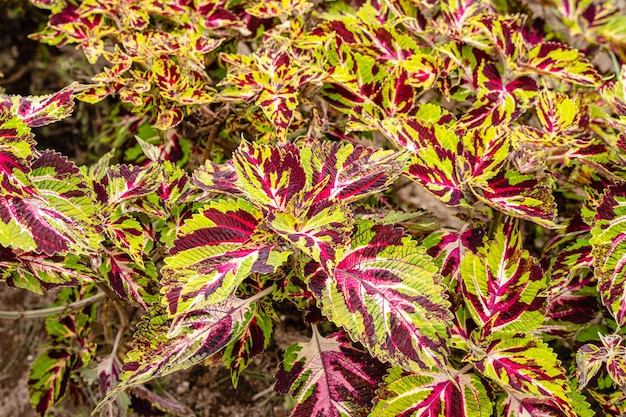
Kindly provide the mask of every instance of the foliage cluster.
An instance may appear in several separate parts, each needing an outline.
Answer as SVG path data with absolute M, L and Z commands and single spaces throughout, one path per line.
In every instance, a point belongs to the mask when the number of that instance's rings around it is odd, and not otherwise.
M 0 96 L 0 280 L 39 293 L 62 286 L 58 303 L 69 308 L 46 321 L 51 342 L 31 366 L 30 387 L 33 406 L 43 416 L 66 395 L 88 389 L 100 401 L 95 412 L 107 416 L 124 416 L 134 395 L 152 399 L 158 408 L 175 415 L 190 415 L 189 410 L 148 391 L 149 381 L 209 360 L 225 363 L 236 387 L 241 372 L 269 346 L 280 306 L 292 302 L 312 329 L 312 338 L 289 347 L 276 374 L 275 391 L 295 397 L 294 416 L 559 416 L 624 415 L 626 409 L 626 66 L 626 15 L 611 1 L 422 0 L 252 1 L 200 0 L 30 0 L 50 12 L 49 24 L 31 37 L 52 45 L 76 44 L 100 71 L 90 83 L 76 83 L 47 96 Z M 109 152 L 81 168 L 55 151 L 37 149 L 33 129 L 71 116 L 74 100 L 119 102 L 102 135 L 126 146 L 126 153 Z M 420 188 L 437 202 L 435 213 L 405 203 L 398 196 L 401 188 Z M 127 317 L 129 305 L 144 311 L 138 323 Z

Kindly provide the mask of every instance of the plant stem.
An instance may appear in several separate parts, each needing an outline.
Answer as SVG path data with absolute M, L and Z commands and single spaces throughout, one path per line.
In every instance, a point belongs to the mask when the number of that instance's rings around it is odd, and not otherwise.
M 45 317 L 62 313 L 69 310 L 76 309 L 87 306 L 107 296 L 103 293 L 99 293 L 91 297 L 68 304 L 63 306 L 59 306 L 36 310 L 18 311 L 8 311 L 0 310 L 0 319 L 17 320 L 21 318 L 36 318 Z
M 492 220 L 489 226 L 488 233 L 488 238 L 489 240 L 493 239 L 496 232 L 501 222 L 502 218 L 502 212 L 498 211 L 496 211 Z
M 457 375 L 462 375 L 466 373 L 474 367 L 475 366 L 471 363 L 467 364 L 460 370 L 455 374 Z

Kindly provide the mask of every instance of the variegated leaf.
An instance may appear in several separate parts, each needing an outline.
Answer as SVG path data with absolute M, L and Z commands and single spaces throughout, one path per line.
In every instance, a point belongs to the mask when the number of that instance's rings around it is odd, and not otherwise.
M 546 318 L 543 328 L 547 334 L 563 337 L 574 336 L 580 332 L 581 326 L 585 326 L 595 318 L 602 314 L 603 308 L 597 296 L 597 283 L 591 270 L 581 271 L 577 268 L 572 268 L 575 274 L 559 285 L 550 289 L 547 303 Z
M 601 411 L 607 416 L 614 417 L 621 417 L 626 411 L 626 394 L 622 391 L 615 391 L 608 393 L 592 390 L 587 390 L 591 396 L 600 406 Z
M 415 89 L 409 83 L 409 75 L 407 71 L 396 67 L 395 71 L 391 72 L 383 82 L 381 87 L 376 95 L 372 100 L 382 109 L 384 114 L 388 117 L 393 117 L 397 115 L 404 115 L 410 113 L 415 104 Z
M 30 400 L 32 405 L 40 416 L 46 416 L 51 406 L 57 403 L 65 396 L 69 385 L 71 372 L 75 364 L 76 356 L 69 347 L 60 347 L 47 350 L 38 356 L 32 364 L 29 376 L 29 384 Z
M 244 330 L 239 338 L 234 338 L 232 342 L 227 345 L 222 354 L 222 359 L 224 363 L 230 370 L 233 386 L 237 388 L 240 375 L 252 362 L 254 357 L 264 352 L 268 347 L 272 338 L 273 323 L 271 317 L 261 308 L 254 309 L 254 314 L 250 321 L 246 323 Z
M 127 214 L 121 214 L 117 211 L 109 218 L 105 224 L 104 230 L 109 240 L 119 249 L 125 252 L 136 263 L 141 267 L 143 264 L 143 252 L 148 242 L 148 238 L 145 234 L 143 227 L 135 218 Z
M 275 232 L 282 236 L 316 261 L 325 264 L 329 262 L 334 263 L 336 259 L 336 251 L 347 243 L 353 224 L 352 212 L 346 205 L 337 203 L 329 199 L 318 200 L 312 203 L 306 200 L 302 201 L 308 193 L 299 193 L 297 198 L 288 205 L 286 212 L 272 212 L 267 217 L 267 224 Z
M 146 309 L 151 305 L 158 302 L 159 285 L 156 267 L 152 262 L 147 260 L 139 264 L 125 252 L 114 249 L 108 249 L 103 249 L 104 256 L 100 268 L 101 273 L 105 280 L 113 291 L 122 299 L 131 304 L 137 304 Z
M 269 292 L 264 291 L 246 300 L 231 296 L 221 303 L 180 315 L 172 322 L 167 316 L 154 309 L 150 310 L 138 326 L 138 330 L 133 339 L 133 349 L 129 352 L 124 366 L 120 384 L 102 401 L 94 411 L 96 413 L 119 395 L 125 389 L 177 371 L 191 367 L 221 350 L 233 340 L 239 338 L 252 318 L 256 306 L 255 301 Z
M 15 119 L 9 119 L 3 120 L 5 116 L 0 113 L 0 195 L 27 196 L 33 194 L 32 185 L 28 176 L 31 170 L 30 166 L 35 152 L 35 142 L 29 128 L 22 121 Z
M 509 169 L 502 171 L 488 182 L 487 186 L 478 189 L 474 192 L 477 199 L 497 210 L 511 216 L 529 220 L 545 227 L 552 228 L 558 227 L 554 222 L 557 215 L 557 208 L 552 191 L 553 177 L 528 173 L 524 174 L 514 169 Z
M 540 326 L 543 321 L 543 315 L 540 310 L 546 300 L 538 294 L 544 287 L 543 271 L 536 262 L 522 246 L 522 238 L 516 222 L 511 221 L 497 231 L 493 239 L 478 249 L 477 253 L 467 252 L 461 262 L 460 268 L 466 304 L 475 322 L 480 326 L 488 326 L 492 331 L 505 330 L 529 331 Z
M 242 192 L 237 185 L 237 173 L 230 161 L 224 164 L 217 164 L 207 159 L 206 163 L 194 171 L 192 182 L 194 186 L 206 193 L 215 194 L 224 194 L 234 196 L 240 195 Z
M 566 94 L 552 91 L 547 89 L 543 89 L 538 96 L 537 105 L 537 115 L 542 126 L 542 130 L 549 135 L 549 140 L 553 142 L 555 145 L 568 143 L 566 137 L 577 134 L 585 126 L 588 114 L 585 110 L 584 104 L 569 97 Z M 563 135 L 566 138 L 558 138 Z
M 430 126 L 407 120 L 406 131 L 414 130 L 416 133 L 410 136 L 418 137 L 424 144 L 415 146 L 415 153 L 405 175 L 421 185 L 447 205 L 452 206 L 471 206 L 473 199 L 468 187 L 465 182 L 469 174 L 458 167 L 468 167 L 463 154 L 462 143 L 458 136 L 452 129 L 438 125 Z
M 606 191 L 601 203 L 598 208 L 593 227 L 591 231 L 592 237 L 590 241 L 593 247 L 594 273 L 598 281 L 598 288 L 603 304 L 608 308 L 620 327 L 626 325 L 626 266 L 625 262 L 626 256 L 626 222 L 624 221 L 626 212 L 626 185 L 615 185 L 609 187 Z
M 164 97 L 175 102 L 183 104 L 202 104 L 214 102 L 213 94 L 211 94 L 211 88 L 207 86 L 202 79 L 200 74 L 187 73 L 181 70 L 181 66 L 170 59 L 163 55 L 154 59 L 151 69 L 151 80 L 159 89 L 159 93 Z M 219 45 L 221 41 L 212 42 L 213 49 Z
M 130 207 L 133 211 L 137 210 L 151 216 L 162 218 L 174 218 L 189 207 L 186 203 L 193 199 L 197 199 L 197 191 L 191 187 L 190 180 L 186 172 L 171 161 L 166 160 L 157 162 L 161 171 L 161 180 L 155 192 L 144 194 L 133 201 Z
M 220 94 L 221 98 L 227 100 L 255 100 L 255 104 L 260 107 L 266 117 L 274 126 L 276 138 L 283 143 L 286 139 L 287 133 L 296 113 L 296 108 L 299 104 L 298 95 L 299 88 L 308 83 L 317 83 L 322 78 L 319 69 L 313 66 L 304 66 L 298 61 L 294 59 L 285 51 L 274 50 L 267 48 L 247 56 L 231 54 L 222 54 L 221 59 L 230 65 L 228 77 L 220 84 L 227 86 Z
M 572 336 L 580 331 L 580 326 L 589 322 L 600 313 L 602 307 L 597 296 L 596 288 L 597 284 L 593 274 L 593 262 L 592 249 L 588 236 L 589 227 L 585 225 L 582 228 L 571 220 L 566 233 L 556 238 L 545 247 L 543 261 L 548 267 L 546 278 L 547 286 L 543 293 L 547 298 L 546 322 L 545 329 L 552 335 L 558 335 L 562 337 Z
M 65 158 L 51 151 L 44 152 L 32 163 L 30 177 L 36 193 L 29 197 L 21 198 L 6 196 L 0 198 L 0 244 L 6 247 L 52 255 L 74 251 L 80 253 L 98 250 L 101 239 L 98 223 L 99 216 L 90 189 L 85 179 L 76 166 Z
M 478 69 L 475 83 L 478 87 L 478 96 L 472 108 L 460 118 L 459 123 L 470 129 L 481 127 L 496 126 L 502 124 L 509 124 L 519 117 L 531 104 L 538 89 L 536 81 L 529 77 L 521 77 L 506 83 L 495 65 L 484 61 Z
M 626 116 L 626 72 L 625 70 L 626 66 L 622 66 L 619 77 L 613 82 L 609 83 L 600 90 L 602 96 L 615 112 L 619 116 Z
M 307 284 L 317 299 L 323 313 L 336 324 L 343 327 L 353 339 L 361 342 L 374 356 L 408 370 L 421 370 L 447 363 L 447 347 L 448 327 L 452 318 L 436 268 L 431 258 L 398 228 L 374 224 L 365 221 L 358 224 L 352 238 L 351 248 L 342 253 L 330 275 L 317 265 L 309 265 Z
M 602 77 L 588 60 L 584 56 L 581 52 L 564 44 L 556 42 L 541 42 L 529 50 L 527 54 L 520 61 L 520 66 L 525 70 L 553 77 L 584 86 L 598 86 L 602 81 Z
M 438 265 L 440 273 L 448 284 L 449 289 L 456 288 L 456 284 L 459 279 L 461 261 L 468 252 L 476 252 L 477 248 L 483 245 L 484 230 L 479 227 L 474 229 L 469 229 L 461 233 L 447 230 L 437 231 L 429 234 L 420 244 L 426 249 L 428 254 L 433 257 L 436 264 Z
M 388 130 L 391 138 L 400 144 L 405 143 L 415 148 L 414 155 L 405 175 L 420 184 L 448 206 L 470 206 L 478 200 L 508 215 L 529 220 L 547 227 L 555 227 L 556 205 L 551 190 L 551 177 L 540 176 L 532 174 L 523 174 L 513 169 L 505 169 L 510 147 L 507 132 L 492 128 L 471 130 L 460 139 L 454 129 L 437 124 L 431 125 L 409 120 L 401 122 L 408 128 L 396 129 L 399 133 L 411 127 L 414 131 L 413 137 L 417 137 L 422 144 L 416 146 L 415 141 L 407 142 L 400 140 Z
M 515 68 L 516 61 L 526 48 L 523 37 L 526 16 L 518 14 L 516 15 L 501 15 L 488 13 L 484 13 L 475 24 L 479 27 L 495 46 L 501 57 L 505 59 L 507 65 Z
M 493 407 L 487 391 L 480 378 L 474 374 L 457 374 L 451 377 L 454 372 L 436 372 L 406 373 L 395 367 L 386 377 L 381 389 L 376 393 L 379 399 L 369 415 L 373 417 L 378 416 L 387 416 L 406 417 L 413 416 L 464 417 L 491 417 Z
M 260 144 L 243 142 L 233 156 L 234 165 L 239 181 L 239 187 L 253 202 L 269 208 L 284 209 L 287 203 L 295 194 L 299 192 L 307 185 L 305 172 L 301 165 L 297 149 L 291 145 L 275 148 Z
M 584 388 L 604 364 L 606 371 L 610 377 L 618 386 L 622 386 L 626 385 L 626 346 L 623 345 L 623 340 L 620 335 L 615 334 L 606 336 L 600 335 L 602 346 L 598 346 L 591 344 L 583 345 L 578 351 L 576 357 L 576 374 L 580 382 L 580 388 Z
M 573 410 L 564 411 L 558 402 L 551 399 L 537 398 L 533 397 L 521 396 L 509 393 L 497 403 L 498 416 L 507 417 L 582 417 Z
M 159 187 L 162 181 L 162 171 L 157 163 L 152 163 L 144 167 L 129 165 L 117 165 L 109 167 L 105 175 L 101 181 L 102 186 L 106 188 L 107 204 L 112 206 L 121 205 L 147 195 L 155 192 Z
M 341 332 L 324 337 L 320 335 L 318 330 L 314 327 L 312 339 L 306 343 L 297 343 L 288 348 L 276 376 L 275 390 L 280 393 L 293 395 L 297 404 L 291 415 L 295 416 L 328 417 L 355 417 L 367 415 L 375 390 L 385 372 L 385 366 L 372 358 L 368 353 L 354 347 L 348 338 Z
M 38 127 L 58 121 L 67 117 L 72 113 L 74 104 L 73 95 L 77 85 L 75 83 L 55 93 L 42 96 L 4 96 L 0 95 L 0 114 L 5 113 L 10 113 L 21 120 L 30 127 Z
M 320 144 L 312 144 L 302 147 L 300 151 L 301 164 L 305 172 L 309 183 L 318 184 L 327 181 L 324 191 L 318 195 L 319 200 L 325 198 L 344 201 L 348 203 L 386 189 L 400 176 L 409 158 L 408 153 L 383 150 L 375 150 L 361 146 L 325 142 Z
M 262 214 L 251 204 L 242 200 L 219 200 L 207 205 L 197 213 L 182 226 L 170 252 L 170 256 L 165 259 L 166 266 L 162 269 L 164 276 L 164 292 L 170 314 L 177 315 L 223 301 L 231 294 L 250 273 L 271 273 L 286 260 L 289 252 L 282 249 L 268 236 L 256 230 L 262 219 Z
M 324 60 L 329 67 L 330 74 L 324 85 L 322 92 L 323 97 L 334 107 L 348 114 L 356 115 L 359 120 L 364 114 L 375 115 L 380 111 L 377 106 L 373 104 L 372 99 L 380 89 L 383 81 L 387 74 L 376 61 L 376 59 L 354 50 L 346 43 L 338 39 L 329 41 L 329 47 Z
M 14 252 L 7 248 L 0 248 L 0 264 L 4 269 L 7 284 L 14 287 L 23 288 L 41 295 L 47 290 L 57 287 L 66 286 L 74 286 L 95 281 L 100 278 L 90 265 L 78 256 L 71 253 L 51 256 L 29 252 Z
M 41 417 L 48 415 L 49 408 L 60 401 L 65 395 L 72 382 L 71 376 L 76 371 L 87 365 L 94 357 L 97 345 L 90 340 L 90 323 L 95 320 L 96 312 L 96 305 L 92 304 L 66 314 L 58 316 L 49 316 L 46 320 L 46 330 L 52 341 L 45 351 L 38 356 L 32 364 L 28 382 L 31 403 Z M 61 303 L 67 303 L 80 300 L 85 298 L 93 293 L 93 286 L 84 286 L 79 289 L 67 289 L 59 295 Z
M 470 362 L 474 363 L 476 369 L 486 377 L 496 382 L 511 396 L 518 399 L 529 398 L 531 403 L 538 402 L 546 402 L 556 405 L 563 416 L 576 417 L 569 394 L 570 389 L 567 385 L 567 378 L 554 352 L 542 341 L 528 334 L 509 332 L 497 332 L 489 335 L 472 348 L 472 352 L 466 357 Z

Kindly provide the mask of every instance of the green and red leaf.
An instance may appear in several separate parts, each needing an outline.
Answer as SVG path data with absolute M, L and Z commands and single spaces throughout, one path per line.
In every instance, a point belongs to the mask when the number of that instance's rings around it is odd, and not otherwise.
M 375 150 L 361 146 L 325 142 L 320 144 L 313 144 L 303 147 L 300 151 L 301 164 L 306 174 L 308 181 L 312 184 L 319 184 L 328 181 L 323 191 L 318 194 L 317 199 L 323 199 L 339 200 L 349 203 L 367 196 L 387 189 L 400 175 L 404 169 L 409 157 L 408 153 L 385 150 Z
M 393 368 L 386 377 L 381 389 L 377 393 L 378 400 L 370 415 L 375 416 L 386 416 L 407 417 L 412 416 L 471 417 L 491 417 L 493 407 L 486 388 L 479 377 L 474 374 L 457 374 L 451 377 L 454 372 L 435 372 L 407 373 L 398 368 Z
M 477 99 L 473 106 L 458 122 L 470 130 L 479 127 L 496 126 L 502 124 L 509 124 L 518 118 L 532 104 L 532 100 L 536 94 L 538 87 L 534 79 L 527 77 L 521 77 L 509 82 L 503 81 L 503 76 L 494 64 L 483 61 L 477 72 L 475 83 L 478 87 Z
M 398 228 L 361 222 L 357 226 L 352 238 L 351 248 L 344 251 L 329 275 L 323 268 L 316 265 L 309 265 L 308 286 L 315 296 L 323 313 L 336 324 L 344 328 L 352 338 L 362 343 L 374 356 L 408 370 L 422 370 L 447 364 L 447 347 L 445 341 L 448 336 L 448 327 L 452 319 L 436 267 L 431 258 Z
M 223 302 L 209 307 L 188 312 L 179 316 L 172 322 L 166 315 L 151 309 L 139 325 L 133 340 L 133 348 L 129 353 L 124 366 L 120 384 L 99 404 L 94 413 L 98 411 L 112 401 L 125 389 L 197 364 L 226 347 L 231 341 L 240 337 L 251 319 L 256 308 L 256 300 L 268 292 L 243 300 L 231 295 Z
M 47 350 L 36 358 L 31 367 L 31 371 L 29 375 L 29 390 L 31 403 L 40 416 L 45 416 L 50 408 L 64 397 L 69 387 L 71 372 L 77 357 L 68 347 L 60 347 Z
M 86 283 L 94 282 L 99 279 L 98 274 L 92 269 L 90 265 L 78 256 L 71 253 L 51 256 L 30 252 L 15 252 L 3 247 L 0 250 L 0 264 L 4 269 L 7 284 L 14 287 L 23 288 L 38 294 L 42 294 L 49 289 L 65 286 L 75 286 Z
M 103 251 L 104 256 L 100 267 L 100 271 L 105 280 L 115 294 L 130 304 L 137 304 L 146 309 L 151 305 L 159 301 L 159 286 L 156 267 L 153 263 L 147 260 L 139 264 L 125 252 L 119 250 L 105 248 Z
M 0 95 L 0 114 L 11 114 L 22 121 L 31 128 L 43 126 L 66 118 L 72 113 L 74 104 L 73 95 L 77 85 L 73 84 L 57 92 L 52 94 L 41 96 L 4 96 Z
M 498 332 L 490 335 L 473 348 L 471 353 L 466 357 L 481 374 L 495 382 L 503 388 L 516 403 L 528 397 L 530 403 L 542 403 L 546 402 L 556 405 L 562 416 L 576 417 L 569 394 L 566 375 L 553 351 L 542 341 L 528 334 L 509 332 Z
M 626 223 L 623 218 L 626 211 L 626 185 L 615 185 L 609 187 L 604 196 L 601 203 L 598 207 L 594 225 L 591 231 L 592 237 L 590 241 L 593 247 L 594 273 L 598 281 L 598 288 L 603 304 L 608 308 L 620 327 L 626 325 L 626 265 L 624 261 L 626 257 Z
M 31 165 L 30 179 L 35 190 L 32 196 L 21 198 L 9 196 L 0 197 L 0 245 L 17 249 L 53 255 L 73 251 L 80 253 L 91 252 L 98 249 L 101 239 L 98 223 L 99 214 L 94 203 L 94 198 L 85 178 L 74 164 L 58 154 L 50 151 L 44 151 Z
M 271 317 L 261 308 L 256 308 L 251 320 L 247 322 L 244 330 L 240 337 L 234 339 L 224 350 L 222 354 L 222 359 L 225 365 L 230 369 L 233 386 L 237 388 L 240 375 L 252 362 L 254 357 L 264 352 L 268 347 L 272 339 L 273 322 Z
M 602 81 L 602 77 L 588 60 L 584 56 L 581 52 L 566 45 L 558 42 L 541 42 L 529 50 L 526 56 L 522 57 L 520 61 L 520 65 L 524 70 L 550 76 L 576 84 L 584 86 L 599 86 Z
M 0 115 L 0 195 L 28 196 L 34 193 L 29 177 L 31 170 L 30 166 L 35 152 L 35 142 L 29 128 L 20 120 L 10 118 L 3 120 L 6 115 Z
M 164 292 L 170 314 L 177 315 L 223 301 L 230 296 L 248 275 L 254 273 L 273 273 L 286 259 L 290 252 L 283 250 L 266 234 L 257 231 L 257 227 L 262 220 L 262 213 L 249 203 L 242 200 L 221 200 L 208 204 L 182 226 L 169 256 L 165 260 L 166 265 L 162 271 L 164 275 Z
M 623 340 L 620 335 L 614 334 L 607 336 L 600 335 L 602 346 L 591 344 L 583 345 L 578 351 L 576 357 L 576 374 L 580 382 L 580 388 L 584 388 L 604 364 L 606 371 L 612 380 L 619 386 L 624 386 L 626 383 L 626 346 L 623 345 Z
M 522 247 L 522 238 L 516 222 L 508 223 L 496 232 L 494 238 L 478 249 L 476 253 L 467 252 L 461 262 L 460 273 L 463 283 L 464 298 L 474 321 L 480 326 L 489 326 L 491 331 L 506 330 L 521 330 L 528 331 L 540 326 L 543 321 L 542 309 L 545 299 L 538 295 L 545 285 L 543 271 L 532 257 Z
M 298 151 L 294 146 L 274 147 L 253 143 L 243 142 L 233 156 L 234 165 L 239 181 L 239 188 L 255 203 L 263 207 L 278 209 L 284 209 L 291 198 L 303 189 L 307 185 L 305 171 L 301 165 Z
M 288 348 L 276 376 L 276 384 L 274 388 L 279 393 L 292 395 L 297 404 L 291 415 L 296 416 L 327 417 L 367 417 L 375 391 L 385 372 L 385 366 L 371 357 L 368 353 L 354 347 L 344 333 L 340 332 L 324 337 L 319 334 L 318 330 L 314 327 L 312 340 L 306 343 L 297 343 Z

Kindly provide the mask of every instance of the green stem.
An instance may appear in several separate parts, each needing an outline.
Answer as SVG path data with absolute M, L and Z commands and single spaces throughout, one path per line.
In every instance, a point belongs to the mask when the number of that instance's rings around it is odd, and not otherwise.
M 488 234 L 488 238 L 489 240 L 493 239 L 496 232 L 502 220 L 502 212 L 498 211 L 496 211 L 492 220 L 489 225 Z
M 66 305 L 47 308 L 38 310 L 16 311 L 6 311 L 0 310 L 0 319 L 17 320 L 21 318 L 37 318 L 60 314 L 69 310 L 77 309 L 86 306 L 107 296 L 103 293 L 99 293 L 91 297 L 71 303 Z

